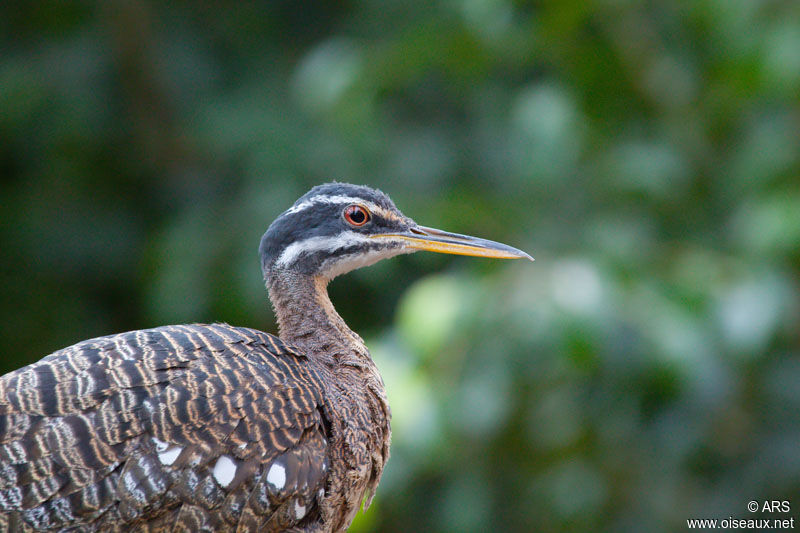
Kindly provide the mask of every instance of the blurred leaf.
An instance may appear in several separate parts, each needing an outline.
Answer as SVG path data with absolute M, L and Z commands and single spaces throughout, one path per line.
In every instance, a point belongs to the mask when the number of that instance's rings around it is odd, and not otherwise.
M 680 3 L 473 0 L 209 5 L 128 2 L 105 6 L 47 1 L 0 6 L 0 294 L 2 365 L 7 371 L 84 338 L 172 322 L 223 321 L 275 331 L 257 256 L 259 238 L 273 219 L 313 185 L 332 179 L 373 185 L 390 194 L 400 209 L 423 224 L 497 240 L 532 252 L 537 262 L 502 262 L 428 254 L 397 258 L 332 282 L 333 301 L 352 328 L 366 338 L 385 380 L 395 419 L 392 454 L 372 508 L 356 520 L 353 531 L 670 531 L 682 529 L 688 517 L 737 517 L 748 500 L 787 499 L 800 492 L 797 362 L 800 355 L 800 142 L 800 13 L 796 2 L 714 0 Z

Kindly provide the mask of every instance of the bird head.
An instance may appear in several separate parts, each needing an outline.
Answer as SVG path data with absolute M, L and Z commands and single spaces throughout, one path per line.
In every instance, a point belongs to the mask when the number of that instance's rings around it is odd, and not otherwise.
M 261 241 L 260 254 L 265 278 L 270 271 L 281 270 L 330 280 L 339 275 L 393 256 L 423 250 L 452 254 L 510 259 L 525 258 L 532 260 L 529 255 L 515 248 L 496 242 L 421 226 L 401 212 L 385 193 L 368 187 L 341 183 L 330 183 L 315 187 L 300 198 L 271 224 Z

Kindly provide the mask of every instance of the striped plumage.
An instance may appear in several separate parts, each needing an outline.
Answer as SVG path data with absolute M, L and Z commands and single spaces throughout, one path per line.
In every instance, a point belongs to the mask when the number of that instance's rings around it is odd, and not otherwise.
M 168 326 L 91 339 L 58 351 L 29 366 L 0 377 L 0 531 L 344 531 L 363 502 L 368 506 L 389 455 L 390 413 L 382 381 L 361 338 L 347 327 L 328 299 L 326 285 L 334 276 L 384 258 L 418 249 L 509 258 L 528 256 L 504 245 L 421 227 L 400 213 L 383 192 L 342 183 L 314 187 L 271 225 L 261 244 L 262 267 L 282 336 L 221 324 Z
M 277 510 L 272 517 L 276 530 L 292 524 L 297 505 L 311 507 L 326 471 L 321 377 L 305 364 L 306 357 L 273 336 L 258 331 L 222 325 L 178 325 L 91 339 L 57 352 L 0 380 L 0 473 L 0 530 L 57 529 L 88 521 L 92 530 L 111 531 L 129 524 L 144 525 L 143 514 L 161 516 L 148 524 L 150 530 L 208 530 L 233 529 L 238 522 L 258 530 L 268 507 Z M 286 480 L 281 490 L 265 482 L 265 465 L 284 465 Z M 224 456 L 241 465 L 232 478 L 225 477 L 222 467 L 214 469 Z

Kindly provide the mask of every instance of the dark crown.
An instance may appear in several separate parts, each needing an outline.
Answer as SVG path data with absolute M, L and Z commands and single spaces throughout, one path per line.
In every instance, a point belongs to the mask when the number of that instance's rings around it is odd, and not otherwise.
M 265 277 L 274 269 L 289 270 L 311 276 L 329 272 L 335 275 L 401 252 L 398 244 L 390 241 L 369 239 L 370 235 L 406 230 L 413 222 L 402 214 L 387 195 L 378 190 L 364 186 L 341 183 L 330 183 L 317 186 L 301 197 L 271 224 L 261 240 L 260 251 L 262 267 Z M 353 205 L 362 206 L 368 210 L 368 221 L 362 226 L 355 226 L 348 223 L 344 216 L 344 210 Z

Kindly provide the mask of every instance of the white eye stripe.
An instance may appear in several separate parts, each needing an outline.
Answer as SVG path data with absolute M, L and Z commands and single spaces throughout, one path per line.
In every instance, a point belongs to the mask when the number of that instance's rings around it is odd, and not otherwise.
M 276 261 L 276 266 L 285 266 L 292 263 L 303 253 L 308 253 L 320 251 L 331 251 L 349 246 L 370 242 L 370 238 L 361 234 L 350 231 L 345 231 L 335 237 L 321 236 L 311 237 L 307 239 L 293 243 L 286 247 Z
M 361 198 L 335 195 L 337 196 L 318 196 L 290 208 L 284 212 L 282 216 L 290 215 L 301 212 L 315 205 L 322 204 L 341 204 L 343 208 L 349 205 L 354 204 L 361 205 L 365 207 L 372 213 L 391 220 L 395 220 L 400 218 L 392 211 L 384 208 L 372 202 L 367 201 Z
M 372 212 L 385 212 L 382 208 L 373 203 L 360 198 L 344 196 L 318 196 L 291 207 L 283 215 L 288 215 L 300 212 L 314 205 L 321 204 L 342 204 L 346 205 L 353 204 L 357 204 L 365 206 Z

